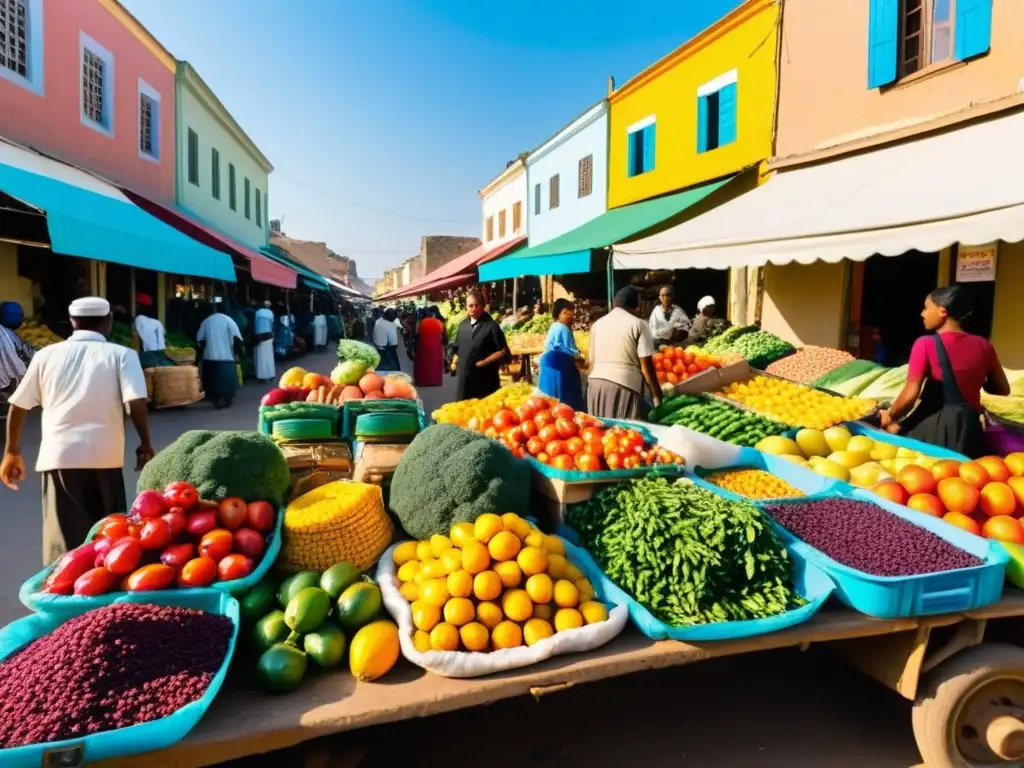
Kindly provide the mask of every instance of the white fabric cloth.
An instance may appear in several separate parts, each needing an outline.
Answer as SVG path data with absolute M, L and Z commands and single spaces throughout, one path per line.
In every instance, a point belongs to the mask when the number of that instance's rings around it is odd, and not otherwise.
M 256 311 L 254 315 L 254 334 L 272 333 L 274 324 L 274 315 L 271 309 L 265 307 Z
M 99 297 L 85 297 L 73 300 L 69 306 L 69 317 L 105 317 L 110 314 L 110 305 L 107 300 Z
M 135 318 L 134 326 L 135 330 L 139 337 L 143 352 L 158 351 L 164 351 L 166 347 L 164 326 L 159 320 L 142 315 Z
M 42 436 L 36 467 L 39 472 L 54 470 L 119 468 L 123 466 L 125 445 L 124 404 L 147 398 L 145 377 L 136 351 L 106 341 L 102 335 L 91 331 L 75 331 L 68 340 L 39 350 L 33 358 L 22 381 L 10 399 L 11 404 L 25 410 L 42 407 Z
M 201 324 L 197 334 L 197 341 L 204 342 L 203 359 L 211 361 L 234 361 L 234 353 L 233 340 L 242 338 L 239 328 L 233 319 L 223 313 L 214 313 L 205 319 Z
M 271 380 L 276 378 L 276 370 L 273 343 L 273 338 L 256 344 L 254 355 L 254 361 L 255 375 L 257 380 L 264 381 Z
M 0 390 L 8 387 L 12 381 L 20 381 L 26 373 L 26 366 L 19 352 L 20 351 L 27 356 L 30 356 L 25 345 L 15 332 L 0 325 Z
M 640 366 L 640 359 L 654 354 L 654 341 L 648 324 L 625 309 L 616 308 L 590 326 L 589 358 L 592 363 L 589 379 L 604 379 L 639 393 L 643 392 L 643 378 Z
M 676 331 L 686 331 L 690 326 L 690 319 L 680 307 L 673 304 L 670 312 L 666 318 L 663 308 L 659 303 L 654 309 L 649 319 L 650 330 L 655 339 L 666 340 L 670 339 Z
M 326 346 L 328 339 L 328 330 L 326 316 L 322 314 L 319 314 L 314 317 L 313 324 L 314 346 Z
M 373 344 L 379 348 L 398 345 L 398 329 L 396 324 L 381 317 L 375 322 L 372 334 Z

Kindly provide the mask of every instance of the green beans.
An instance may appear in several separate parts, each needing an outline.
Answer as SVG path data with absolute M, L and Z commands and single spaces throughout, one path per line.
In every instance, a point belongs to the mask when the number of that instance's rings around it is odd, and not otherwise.
M 606 575 L 663 622 L 675 626 L 689 626 L 724 621 L 763 618 L 780 614 L 804 602 L 792 591 L 789 556 L 761 511 L 751 504 L 728 501 L 687 481 L 670 482 L 663 478 L 642 478 L 602 487 L 590 501 L 569 508 L 566 519 Z

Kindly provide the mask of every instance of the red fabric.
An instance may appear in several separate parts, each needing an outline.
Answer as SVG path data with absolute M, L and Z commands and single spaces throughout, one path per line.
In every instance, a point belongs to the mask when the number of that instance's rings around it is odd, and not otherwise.
M 990 373 L 998 369 L 1000 364 L 994 348 L 984 337 L 961 332 L 942 332 L 941 337 L 955 375 L 958 386 L 966 402 L 977 410 L 981 410 L 981 391 Z M 940 382 L 943 377 L 933 337 L 925 336 L 917 339 L 912 347 L 908 368 L 908 381 L 922 381 L 927 377 Z
M 414 363 L 414 379 L 416 386 L 421 387 L 441 386 L 443 381 L 444 353 L 444 339 L 445 331 L 444 324 L 435 318 L 424 318 L 419 325 L 418 338 Z

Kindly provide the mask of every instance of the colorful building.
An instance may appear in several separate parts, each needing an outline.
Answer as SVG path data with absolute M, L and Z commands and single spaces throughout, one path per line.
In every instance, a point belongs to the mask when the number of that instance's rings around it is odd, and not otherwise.
M 524 159 L 521 157 L 509 163 L 501 173 L 479 191 L 482 201 L 483 226 L 482 231 L 482 239 L 484 247 L 491 249 L 522 238 L 526 234 L 527 222 L 525 211 L 527 192 L 527 179 Z

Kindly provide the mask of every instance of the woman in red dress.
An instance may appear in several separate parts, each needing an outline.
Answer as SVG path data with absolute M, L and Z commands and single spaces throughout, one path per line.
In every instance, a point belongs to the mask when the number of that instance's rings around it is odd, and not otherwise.
M 433 306 L 427 309 L 426 315 L 419 324 L 414 364 L 414 380 L 417 387 L 441 386 L 443 378 L 445 339 L 446 340 L 445 326 L 440 317 L 440 311 Z

